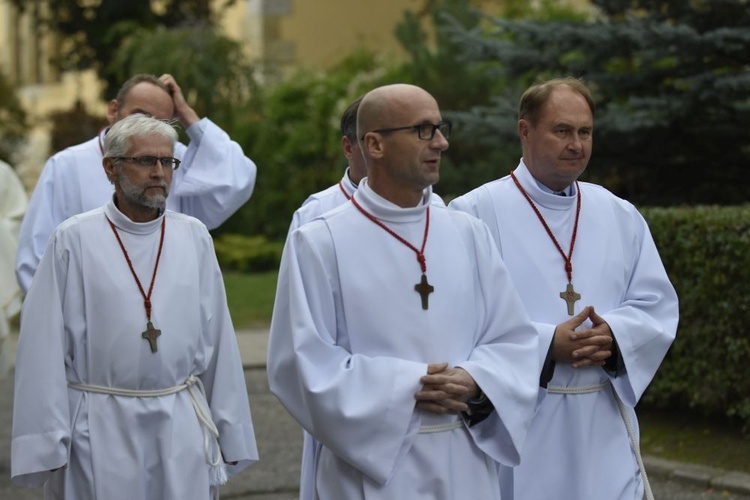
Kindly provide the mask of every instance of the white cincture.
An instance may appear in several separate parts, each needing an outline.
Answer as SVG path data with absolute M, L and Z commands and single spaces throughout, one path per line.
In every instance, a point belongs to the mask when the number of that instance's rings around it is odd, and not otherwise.
M 419 430 L 419 434 L 435 433 L 444 432 L 456 429 L 462 427 L 463 423 L 459 420 L 455 420 L 455 421 L 444 424 L 428 425 L 420 426 Z
M 548 386 L 547 391 L 548 393 L 561 394 L 568 394 L 570 395 L 591 393 L 600 391 L 609 385 L 609 381 L 601 384 L 595 385 L 574 387 L 556 386 Z
M 227 476 L 218 440 L 219 433 L 210 415 L 210 410 L 202 405 L 197 395 L 194 391 L 196 386 L 205 400 L 205 389 L 200 379 L 191 374 L 184 383 L 179 385 L 162 389 L 148 390 L 133 390 L 88 384 L 68 382 L 68 387 L 85 392 L 126 397 L 161 397 L 187 390 L 197 417 L 202 425 L 203 438 L 206 461 L 210 467 L 210 483 L 215 486 L 226 484 Z
M 616 401 L 617 405 L 626 427 L 631 442 L 631 446 L 644 482 L 644 492 L 647 500 L 654 500 L 654 499 L 641 454 L 639 444 L 636 437 L 634 428 L 627 412 L 627 409 L 612 385 L 612 392 Z M 610 380 L 598 385 L 575 387 L 550 386 L 546 389 L 548 393 L 573 395 L 597 392 L 610 385 Z

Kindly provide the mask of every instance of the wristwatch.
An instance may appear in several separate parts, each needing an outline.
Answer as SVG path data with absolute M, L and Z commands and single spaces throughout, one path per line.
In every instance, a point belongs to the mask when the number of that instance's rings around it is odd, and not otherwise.
M 468 421 L 470 427 L 479 423 L 487 418 L 494 410 L 494 406 L 490 400 L 480 388 L 479 394 L 477 397 L 469 399 L 466 403 L 468 407 L 467 411 L 463 412 L 464 419 Z

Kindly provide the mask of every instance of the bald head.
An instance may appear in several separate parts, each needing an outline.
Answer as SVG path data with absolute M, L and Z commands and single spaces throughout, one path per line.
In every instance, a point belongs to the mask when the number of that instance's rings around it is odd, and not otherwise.
M 115 99 L 110 100 L 107 115 L 110 126 L 129 115 L 139 113 L 154 117 L 161 120 L 170 120 L 175 113 L 174 103 L 171 90 L 160 80 L 152 75 L 137 75 L 125 83 Z
M 451 125 L 443 123 L 437 101 L 425 90 L 417 86 L 405 84 L 395 84 L 376 88 L 365 95 L 360 104 L 357 117 L 358 140 L 365 162 L 368 177 L 367 184 L 380 196 L 402 207 L 415 207 L 422 199 L 424 189 L 438 181 L 441 153 L 448 148 L 447 136 Z
M 408 84 L 393 84 L 376 88 L 365 95 L 360 103 L 357 118 L 357 132 L 361 147 L 363 136 L 368 132 L 389 127 L 415 124 L 413 113 L 414 105 L 423 103 L 428 106 L 434 106 L 437 110 L 437 102 L 429 93 L 420 87 Z

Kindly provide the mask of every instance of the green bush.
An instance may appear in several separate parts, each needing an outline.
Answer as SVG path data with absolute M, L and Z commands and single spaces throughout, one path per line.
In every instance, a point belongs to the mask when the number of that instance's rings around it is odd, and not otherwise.
M 707 416 L 727 417 L 740 423 L 750 432 L 750 331 L 748 327 L 750 316 L 750 205 L 731 207 L 704 206 L 684 208 L 652 208 L 643 210 L 660 251 L 662 259 L 680 299 L 680 320 L 677 337 L 644 398 L 644 404 L 661 408 L 691 409 Z
M 283 249 L 283 243 L 273 242 L 262 236 L 248 236 L 228 233 L 224 233 L 214 239 L 214 245 L 217 257 L 223 271 L 254 272 L 277 270 L 279 266 Z

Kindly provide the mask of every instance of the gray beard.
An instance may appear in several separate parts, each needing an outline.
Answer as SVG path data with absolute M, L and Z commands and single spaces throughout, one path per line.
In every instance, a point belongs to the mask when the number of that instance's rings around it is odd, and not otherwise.
M 118 180 L 123 196 L 130 202 L 147 208 L 158 209 L 163 212 L 165 208 L 166 202 L 169 192 L 169 184 L 164 182 L 159 186 L 164 188 L 164 194 L 158 193 L 153 195 L 149 195 L 140 187 L 130 182 L 126 175 L 123 174 L 121 167 L 117 167 Z

